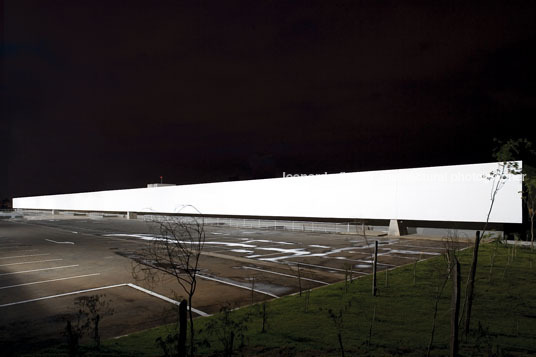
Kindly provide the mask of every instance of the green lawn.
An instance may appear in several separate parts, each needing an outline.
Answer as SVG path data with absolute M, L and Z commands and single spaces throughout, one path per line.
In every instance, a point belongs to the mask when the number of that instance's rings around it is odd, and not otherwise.
M 371 275 L 353 281 L 346 290 L 344 282 L 311 291 L 308 299 L 306 293 L 277 299 L 266 304 L 268 330 L 262 334 L 261 305 L 253 306 L 230 312 L 230 318 L 236 323 L 248 318 L 241 327 L 235 327 L 235 352 L 247 355 L 284 356 L 293 355 L 310 356 L 341 355 L 337 334 L 341 330 L 341 337 L 346 355 L 370 355 L 375 356 L 398 355 L 425 356 L 430 339 L 435 303 L 439 288 L 442 284 L 447 265 L 444 256 L 435 258 L 389 271 L 387 287 L 385 271 L 378 274 L 379 297 L 371 297 Z M 536 266 L 536 254 L 527 249 L 517 248 L 513 258 L 513 249 L 493 243 L 481 245 L 480 249 L 471 332 L 466 342 L 461 343 L 461 355 L 536 355 Z M 92 352 L 90 347 L 85 348 L 86 355 L 163 356 L 162 349 L 155 344 L 156 337 L 168 335 L 171 326 L 162 327 L 104 342 L 100 352 Z M 441 356 L 448 354 L 451 285 L 449 280 L 439 301 L 434 341 L 430 355 Z M 214 355 L 224 350 L 216 335 L 207 331 L 223 334 L 222 315 L 196 319 L 196 329 L 201 330 L 197 337 L 199 342 L 197 353 L 201 355 Z M 457 252 L 462 268 L 462 305 L 472 249 Z M 244 347 L 240 350 L 240 330 L 244 333 Z M 60 348 L 42 352 L 56 354 L 66 350 Z M 490 276 L 490 261 L 495 251 L 494 268 Z

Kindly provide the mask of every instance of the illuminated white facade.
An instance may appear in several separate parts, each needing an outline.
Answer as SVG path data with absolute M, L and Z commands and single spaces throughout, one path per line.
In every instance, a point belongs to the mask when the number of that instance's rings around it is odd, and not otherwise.
M 375 171 L 214 183 L 65 194 L 17 198 L 13 200 L 13 208 L 26 209 L 69 210 L 111 212 L 201 213 L 206 215 L 324 218 L 362 219 L 391 219 L 429 221 L 485 222 L 490 205 L 492 182 L 484 177 L 498 168 L 498 163 L 478 164 Z M 507 179 L 497 195 L 490 222 L 499 223 L 522 223 L 521 175 L 513 175 Z

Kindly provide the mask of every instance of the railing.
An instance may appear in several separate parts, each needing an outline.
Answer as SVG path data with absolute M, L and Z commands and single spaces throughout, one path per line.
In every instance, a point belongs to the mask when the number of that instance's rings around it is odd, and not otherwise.
M 7 219 L 18 218 L 22 217 L 22 215 L 21 213 L 16 211 L 17 210 L 9 209 L 0 209 L 0 219 Z
M 281 220 L 255 219 L 223 217 L 204 217 L 204 224 L 211 226 L 223 226 L 241 228 L 272 230 L 284 230 L 295 231 L 314 232 L 335 233 L 362 234 L 364 229 L 371 232 L 375 227 L 365 225 L 353 222 L 333 222 L 311 221 Z M 167 219 L 162 216 L 149 215 L 141 216 L 141 219 L 148 221 Z M 178 218 L 175 216 L 168 218 L 172 220 Z M 194 219 L 190 218 L 184 217 L 184 219 Z

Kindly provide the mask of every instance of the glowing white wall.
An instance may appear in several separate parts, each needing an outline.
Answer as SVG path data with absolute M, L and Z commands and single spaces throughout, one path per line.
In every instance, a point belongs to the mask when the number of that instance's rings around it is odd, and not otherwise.
M 476 222 L 485 222 L 490 203 L 491 182 L 482 177 L 497 168 L 497 163 L 376 171 L 256 180 L 108 191 L 16 198 L 12 201 L 14 208 L 98 211 L 124 211 L 174 213 L 197 213 L 189 204 L 204 214 L 336 218 L 354 218 Z M 521 176 L 511 176 L 499 192 L 489 222 L 506 223 L 522 223 Z

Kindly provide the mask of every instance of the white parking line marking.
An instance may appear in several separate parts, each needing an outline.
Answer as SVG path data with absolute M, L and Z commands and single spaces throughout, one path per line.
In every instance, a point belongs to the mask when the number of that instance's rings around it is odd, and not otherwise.
M 31 245 L 20 244 L 16 244 L 18 245 L 4 246 L 0 246 L 0 250 L 6 250 L 18 248 L 23 247 L 28 247 Z
M 298 277 L 294 275 L 287 274 L 271 271 L 257 268 L 244 266 L 243 268 L 246 269 L 259 271 L 284 276 L 293 278 L 298 279 Z M 301 277 L 299 278 L 302 280 L 304 280 L 319 283 L 325 285 L 329 285 L 329 283 L 317 280 Z
M 237 284 L 222 280 L 210 277 L 197 274 L 197 276 L 203 279 L 210 280 L 236 287 L 248 290 L 252 290 L 250 287 Z M 270 296 L 275 298 L 279 297 L 275 295 L 270 293 L 255 289 L 252 289 L 256 292 Z
M 36 251 L 39 249 L 19 249 L 19 250 L 7 252 L 5 253 L 12 253 L 25 252 Z
M 383 263 L 377 262 L 377 265 L 380 266 L 396 267 L 396 265 L 385 263 Z M 355 261 L 360 262 L 368 264 L 373 264 L 373 260 L 352 260 Z M 378 253 L 378 256 L 382 256 L 384 254 Z M 387 253 L 385 256 L 389 256 Z
M 38 301 L 55 298 L 84 293 L 88 292 L 101 290 L 124 286 L 128 286 L 126 285 L 128 284 L 124 283 L 123 284 L 119 284 L 101 287 L 89 289 L 82 290 L 71 292 L 43 297 L 20 301 L 4 304 L 0 305 L 0 308 L 16 305 L 28 303 Z
M 76 243 L 67 241 L 63 242 L 56 241 L 49 239 L 45 239 L 45 241 L 46 241 L 58 244 L 73 244 L 73 245 Z
M 404 244 L 398 243 L 397 245 L 404 247 L 417 248 L 424 249 L 422 248 L 429 249 L 438 250 L 436 249 L 444 250 L 444 248 L 440 246 L 425 246 Z
M 433 252 L 419 251 L 407 250 L 403 250 L 388 248 L 384 248 L 388 251 L 382 254 L 389 254 L 394 253 L 410 255 L 441 255 L 441 253 Z
M 80 278 L 92 276 L 100 275 L 100 273 L 95 273 L 91 274 L 81 275 L 76 276 L 60 278 L 47 280 L 34 282 L 18 284 L 14 285 L 0 287 L 0 290 L 5 289 L 17 287 L 44 283 L 58 281 Z
M 164 296 L 152 291 L 146 289 L 131 283 L 128 284 L 128 286 L 148 294 L 166 301 L 175 305 L 180 305 L 180 302 L 177 301 Z M 201 316 L 210 316 L 210 315 L 206 313 L 192 307 L 191 310 L 197 314 Z
M 73 265 L 63 266 L 48 268 L 37 269 L 24 271 L 14 272 L 5 273 L 1 273 L 0 276 L 10 275 L 26 273 L 33 272 L 58 269 L 73 267 L 77 267 L 80 265 L 76 264 L 78 265 Z
M 40 254 L 26 255 L 14 256 L 4 257 L 0 257 L 0 259 L 8 259 L 17 258 L 30 257 L 41 256 L 50 255 L 50 253 L 44 253 Z
M 40 263 L 46 262 L 59 261 L 64 259 L 59 258 L 57 259 L 52 259 L 36 261 L 20 262 L 15 263 L 1 264 L 0 267 L 6 266 L 19 265 L 25 264 Z
M 398 258 L 403 259 L 409 259 L 413 261 L 416 260 L 423 260 L 423 258 L 421 257 L 411 257 L 403 256 L 393 255 L 389 253 L 378 253 L 378 256 L 382 256 Z M 393 267 L 394 267 L 394 265 L 390 265 Z M 381 265 L 379 262 L 378 265 Z M 371 262 L 370 260 L 369 262 Z
M 346 270 L 342 269 L 325 266 L 310 264 L 300 262 L 299 265 L 302 266 L 309 266 L 327 270 L 339 271 L 343 272 L 347 272 Z M 368 273 L 352 270 L 352 273 L 362 274 L 365 275 L 369 275 Z M 293 263 L 294 266 L 298 265 L 297 263 Z M 282 264 L 284 263 L 279 263 Z M 286 265 L 288 264 L 283 264 Z
M 100 290 L 113 288 L 127 286 L 136 289 L 145 293 L 156 297 L 176 305 L 180 305 L 180 303 L 176 301 L 159 294 L 130 283 L 121 283 L 123 284 L 118 284 L 107 286 L 82 290 L 54 295 L 31 299 L 9 303 L 0 305 L 0 308 L 44 300 L 55 298 L 68 296 L 73 295 Z M 50 280 L 51 281 L 63 280 L 68 279 L 95 275 L 99 275 L 100 273 L 90 274 L 81 276 L 65 278 Z M 192 307 L 192 311 L 201 316 L 211 316 L 204 312 L 199 310 Z M 28 283 L 32 284 L 43 283 L 41 282 Z M 26 284 L 20 284 L 15 286 L 24 285 L 28 285 Z

